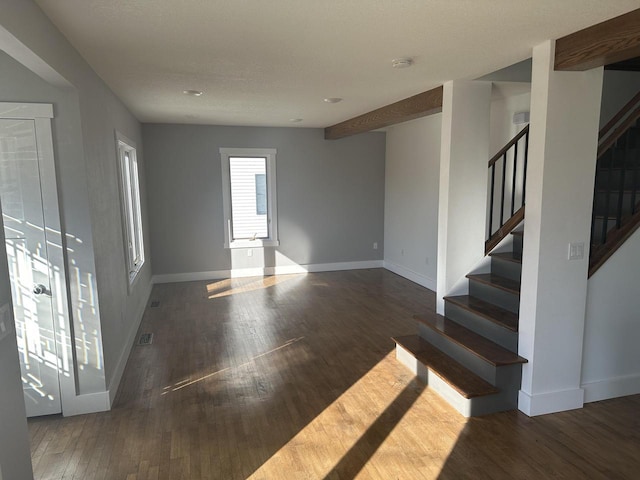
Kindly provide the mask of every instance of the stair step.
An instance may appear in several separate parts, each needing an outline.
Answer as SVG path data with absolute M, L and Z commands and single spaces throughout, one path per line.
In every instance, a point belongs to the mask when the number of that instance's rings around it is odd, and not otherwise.
M 522 263 L 522 255 L 516 252 L 502 252 L 498 253 L 489 253 L 490 257 L 515 263 L 520 264 Z
M 500 366 L 527 363 L 527 360 L 495 343 L 488 339 L 443 316 L 434 314 L 430 316 L 414 316 L 415 319 L 446 338 L 464 348 L 478 357 L 482 360 L 496 367 Z
M 453 359 L 417 335 L 406 335 L 408 336 L 393 337 L 394 341 L 410 353 L 420 362 L 463 397 L 467 399 L 495 394 L 500 391 L 492 385 L 470 371 Z
M 509 311 L 475 297 L 466 295 L 454 296 L 444 297 L 445 302 L 449 302 L 478 315 L 488 320 L 514 332 L 518 332 L 518 315 Z
M 524 231 L 522 230 L 515 230 L 511 232 L 511 235 L 522 237 L 523 237 Z
M 520 295 L 520 283 L 513 280 L 509 279 L 489 273 L 490 274 L 469 274 L 465 276 L 470 280 L 475 281 L 486 285 L 491 286 L 515 295 Z

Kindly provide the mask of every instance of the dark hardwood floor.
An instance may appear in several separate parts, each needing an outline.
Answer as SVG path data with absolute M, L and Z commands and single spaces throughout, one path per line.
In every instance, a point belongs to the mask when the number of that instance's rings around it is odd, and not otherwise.
M 423 316 L 434 310 L 435 294 L 382 269 L 156 285 L 151 296 L 161 304 L 146 311 L 140 331 L 154 333 L 152 345 L 134 347 L 112 412 L 66 418 L 46 417 L 29 421 L 36 479 L 225 479 L 504 479 L 612 479 L 637 478 L 640 467 L 640 395 L 591 404 L 581 410 L 533 418 L 514 411 L 466 420 L 395 361 L 391 336 L 416 333 L 415 313 Z

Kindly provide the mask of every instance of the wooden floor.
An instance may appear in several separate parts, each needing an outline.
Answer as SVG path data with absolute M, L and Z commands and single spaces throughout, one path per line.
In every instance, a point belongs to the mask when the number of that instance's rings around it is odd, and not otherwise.
M 190 479 L 467 479 L 636 479 L 640 470 L 640 395 L 591 404 L 581 410 L 533 418 L 514 411 L 467 420 L 417 381 L 394 358 L 392 336 L 417 332 L 413 315 L 434 311 L 434 294 L 387 271 L 368 270 L 160 285 L 155 286 L 151 297 L 161 305 L 147 310 L 140 331 L 154 333 L 152 346 L 134 346 L 113 411 L 67 418 L 49 417 L 29 421 L 36 479 Z

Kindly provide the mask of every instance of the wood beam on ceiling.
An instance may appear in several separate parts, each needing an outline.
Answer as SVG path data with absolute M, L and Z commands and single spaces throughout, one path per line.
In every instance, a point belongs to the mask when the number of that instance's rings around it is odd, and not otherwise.
M 325 139 L 334 140 L 357 134 L 362 133 L 433 114 L 442 112 L 443 87 L 439 86 L 433 89 L 388 105 L 345 121 L 325 128 Z
M 640 55 L 640 8 L 631 12 L 579 31 L 556 40 L 555 63 L 555 70 L 564 71 L 582 71 L 610 64 L 624 61 Z

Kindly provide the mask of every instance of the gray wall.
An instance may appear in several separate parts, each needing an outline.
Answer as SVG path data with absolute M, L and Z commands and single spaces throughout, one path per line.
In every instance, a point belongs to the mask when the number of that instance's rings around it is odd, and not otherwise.
M 437 261 L 439 177 L 442 114 L 438 114 L 389 127 L 387 133 L 385 191 L 385 239 L 384 262 L 386 268 L 432 290 L 436 289 Z
M 127 293 L 126 274 L 118 185 L 115 140 L 115 129 L 137 142 L 141 174 L 141 187 L 144 195 L 144 167 L 139 123 L 42 12 L 32 0 L 3 0 L 0 26 L 8 33 L 0 37 L 0 49 L 7 50 L 2 42 L 9 42 L 14 56 L 26 52 L 24 58 L 35 59 L 35 68 L 41 63 L 64 78 L 72 86 L 69 105 L 75 102 L 76 117 L 67 124 L 55 125 L 54 142 L 59 150 L 64 146 L 73 154 L 59 156 L 60 194 L 62 201 L 62 213 L 65 229 L 81 231 L 83 241 L 89 241 L 83 266 L 87 288 L 94 295 L 81 298 L 95 319 L 87 330 L 93 337 L 92 349 L 103 350 L 102 365 L 98 362 L 96 374 L 104 377 L 94 385 L 88 383 L 80 386 L 81 393 L 89 393 L 107 388 L 114 389 L 128 352 L 128 343 L 145 306 L 151 284 L 151 268 L 149 262 L 140 273 L 140 278 L 131 294 Z M 23 96 L 22 101 L 58 101 L 53 96 L 37 94 Z M 146 203 L 143 197 L 143 223 L 146 227 Z M 149 234 L 144 237 L 148 248 Z M 87 300 L 94 300 L 89 306 Z
M 144 124 L 143 137 L 148 168 L 148 192 L 153 271 L 157 274 L 168 274 L 218 271 L 240 268 L 281 265 L 289 261 L 299 265 L 376 260 L 382 260 L 384 190 L 385 134 L 369 133 L 335 141 L 324 141 L 322 129 L 232 127 Z M 220 147 L 277 148 L 277 181 L 278 219 L 280 246 L 274 249 L 265 248 L 264 257 L 259 253 L 250 258 L 242 251 L 232 251 L 224 248 L 221 166 L 219 151 Z M 373 242 L 378 242 L 379 250 L 373 250 Z

